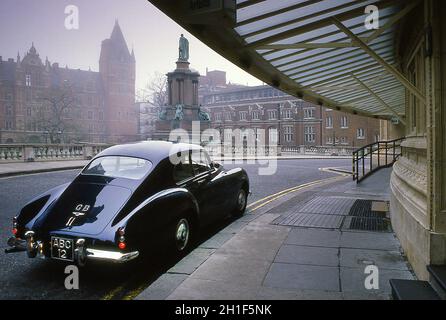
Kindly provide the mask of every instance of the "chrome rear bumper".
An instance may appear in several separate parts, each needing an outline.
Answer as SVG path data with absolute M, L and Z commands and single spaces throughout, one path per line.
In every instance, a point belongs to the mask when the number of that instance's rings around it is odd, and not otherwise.
M 129 252 L 127 253 L 123 253 L 116 251 L 100 250 L 96 249 L 86 248 L 86 258 L 89 259 L 109 261 L 118 263 L 122 263 L 127 262 L 136 258 L 140 255 L 138 251 Z
M 78 239 L 75 244 L 74 256 L 74 260 L 81 266 L 85 265 L 85 260 L 99 260 L 108 261 L 116 263 L 124 263 L 139 257 L 139 251 L 134 251 L 125 253 L 111 250 L 104 250 L 89 248 L 85 246 L 85 239 Z M 10 253 L 22 251 L 27 251 L 29 257 L 33 258 L 38 254 L 44 258 L 42 242 L 33 240 L 33 234 L 28 235 L 26 240 L 12 237 L 8 240 L 9 249 L 5 249 L 5 253 Z

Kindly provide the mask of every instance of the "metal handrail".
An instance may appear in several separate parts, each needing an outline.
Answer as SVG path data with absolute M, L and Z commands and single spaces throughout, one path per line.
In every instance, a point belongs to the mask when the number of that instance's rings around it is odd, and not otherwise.
M 401 142 L 406 138 L 400 138 L 389 141 L 379 141 L 362 147 L 354 151 L 352 155 L 352 170 L 353 180 L 358 183 L 378 170 L 384 168 L 392 166 L 395 162 L 402 154 Z M 369 167 L 367 171 L 366 164 L 366 159 L 369 159 Z

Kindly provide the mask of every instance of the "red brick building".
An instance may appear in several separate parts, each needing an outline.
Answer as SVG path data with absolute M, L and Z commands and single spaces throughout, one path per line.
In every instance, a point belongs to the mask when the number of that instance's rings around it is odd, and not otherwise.
M 325 108 L 322 113 L 323 121 L 323 128 L 322 132 L 323 138 L 323 145 L 333 145 L 333 141 L 336 146 L 361 147 L 380 140 L 380 120 L 341 112 Z
M 102 42 L 98 72 L 60 67 L 58 63 L 51 64 L 47 57 L 43 63 L 33 43 L 30 49 L 21 60 L 19 53 L 16 60 L 12 59 L 4 61 L 0 56 L 0 143 L 15 143 L 48 142 L 48 129 L 41 125 L 41 121 L 36 121 L 36 117 L 44 112 L 43 97 L 48 97 L 55 92 L 61 92 L 69 98 L 69 105 L 61 116 L 61 126 L 58 130 L 57 142 L 85 141 L 92 142 L 121 142 L 137 140 L 139 111 L 135 107 L 135 59 L 134 52 L 130 52 L 118 23 L 116 22 L 110 37 Z
M 259 139 L 257 131 L 265 133 L 264 140 L 266 144 L 277 143 L 283 146 L 298 146 L 303 145 L 316 146 L 333 145 L 333 140 L 336 146 L 359 147 L 373 142 L 379 138 L 380 125 L 379 120 L 366 118 L 354 115 L 331 110 L 324 107 L 311 104 L 286 94 L 269 86 L 248 87 L 223 89 L 205 94 L 202 101 L 203 105 L 210 114 L 212 128 L 218 129 L 223 140 L 230 137 L 224 137 L 224 129 L 241 130 L 241 136 L 248 129 L 254 130 Z

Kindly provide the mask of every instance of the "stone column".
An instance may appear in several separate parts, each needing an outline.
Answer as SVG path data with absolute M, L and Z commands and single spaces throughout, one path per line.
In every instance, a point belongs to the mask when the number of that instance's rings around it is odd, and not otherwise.
M 83 151 L 84 159 L 90 160 L 94 156 L 93 152 L 93 148 L 92 146 L 84 145 L 83 147 Z
M 35 160 L 35 158 L 34 147 L 30 146 L 24 146 L 23 158 L 25 162 L 30 162 Z
M 446 191 L 444 185 L 446 181 L 445 158 L 446 142 L 444 130 L 446 123 L 445 114 L 446 82 L 446 42 L 440 38 L 446 31 L 446 21 L 440 18 L 446 14 L 446 2 L 438 0 L 427 0 L 421 3 L 424 8 L 424 17 L 420 14 L 412 24 L 413 30 L 409 28 L 403 32 L 412 32 L 422 30 L 427 26 L 432 27 L 432 33 L 426 27 L 422 45 L 417 51 L 409 50 L 403 58 L 405 69 L 409 71 L 409 63 L 415 66 L 415 76 L 419 89 L 423 91 L 426 99 L 425 103 L 418 102 L 416 118 L 412 118 L 411 107 L 412 103 L 411 96 L 407 94 L 406 104 L 407 124 L 406 132 L 407 140 L 402 144 L 403 150 L 403 155 L 394 165 L 391 180 L 391 211 L 392 225 L 414 270 L 419 278 L 427 280 L 429 276 L 426 267 L 430 264 L 446 264 Z M 405 44 L 407 49 L 416 48 L 417 43 L 413 39 L 414 43 Z
M 446 14 L 446 2 L 438 0 L 436 1 L 430 0 L 426 2 L 425 20 L 432 26 L 432 55 L 426 58 L 426 91 L 429 92 L 426 105 L 427 111 L 427 122 L 428 154 L 427 158 L 428 162 L 428 210 L 430 214 L 431 226 L 432 232 L 430 240 L 430 252 L 431 264 L 446 264 L 446 193 L 445 184 L 446 180 L 445 159 L 446 141 L 445 137 L 446 119 L 446 72 L 446 42 L 445 38 L 446 32 L 446 24 L 444 17 Z

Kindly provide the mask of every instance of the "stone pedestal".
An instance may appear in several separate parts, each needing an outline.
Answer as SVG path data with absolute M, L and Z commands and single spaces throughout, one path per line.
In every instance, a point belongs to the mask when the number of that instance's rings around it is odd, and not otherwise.
M 157 139 L 168 140 L 172 130 L 181 129 L 187 132 L 189 136 L 189 141 L 192 141 L 192 133 L 193 125 L 195 122 L 195 128 L 199 128 L 198 136 L 204 130 L 210 127 L 210 122 L 202 118 L 207 116 L 203 113 L 198 104 L 198 86 L 200 74 L 196 71 L 189 68 L 189 62 L 178 60 L 174 71 L 167 74 L 168 88 L 168 104 L 161 109 L 158 120 L 155 125 L 156 129 L 155 138 Z M 193 141 L 199 141 L 196 136 Z M 193 133 L 197 136 L 197 131 Z

